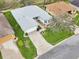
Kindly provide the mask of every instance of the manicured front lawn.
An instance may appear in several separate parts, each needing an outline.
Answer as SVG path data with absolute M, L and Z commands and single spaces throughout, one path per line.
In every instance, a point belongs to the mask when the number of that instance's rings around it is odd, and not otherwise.
M 65 29 L 62 31 L 60 31 L 54 32 L 49 29 L 48 29 L 43 32 L 45 33 L 42 33 L 42 34 L 47 41 L 51 44 L 54 45 L 58 43 L 66 38 L 67 38 L 74 34 L 73 32 L 66 31 L 66 29 Z
M 74 20 L 75 24 L 79 26 L 79 14 L 75 16 Z
M 37 54 L 36 53 L 36 49 L 28 37 L 26 38 L 25 39 L 23 35 L 24 33 L 18 24 L 15 20 L 10 11 L 6 12 L 4 14 L 11 25 L 13 29 L 15 32 L 15 34 L 18 38 L 17 45 L 18 47 L 25 59 L 34 59 L 34 56 L 35 58 Z

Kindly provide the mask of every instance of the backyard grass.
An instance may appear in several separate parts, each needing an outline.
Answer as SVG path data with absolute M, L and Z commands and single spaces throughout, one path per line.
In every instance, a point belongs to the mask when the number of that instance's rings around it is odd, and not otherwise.
M 66 31 L 66 29 L 65 29 L 62 31 L 60 31 L 54 32 L 49 29 L 48 29 L 43 32 L 45 33 L 42 33 L 42 34 L 47 41 L 51 44 L 54 45 L 67 38 L 74 34 L 73 32 Z
M 4 13 L 4 14 L 11 25 L 13 29 L 15 32 L 15 34 L 18 38 L 17 45 L 20 51 L 24 57 L 26 59 L 34 59 L 34 56 L 35 58 L 37 54 L 36 53 L 36 49 L 28 37 L 26 38 L 25 39 L 23 35 L 24 33 L 20 27 L 15 20 L 10 11 L 7 12 Z
M 75 24 L 79 26 L 79 14 L 75 16 L 74 20 Z

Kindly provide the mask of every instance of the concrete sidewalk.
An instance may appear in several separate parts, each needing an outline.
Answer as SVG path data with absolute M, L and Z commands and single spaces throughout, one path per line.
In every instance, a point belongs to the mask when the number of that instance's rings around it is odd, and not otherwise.
M 35 46 L 37 50 L 37 54 L 39 55 L 43 55 L 42 54 L 47 52 L 48 51 L 53 48 L 53 46 L 47 42 L 39 32 L 36 31 L 31 33 L 30 32 L 29 36 L 31 40 Z

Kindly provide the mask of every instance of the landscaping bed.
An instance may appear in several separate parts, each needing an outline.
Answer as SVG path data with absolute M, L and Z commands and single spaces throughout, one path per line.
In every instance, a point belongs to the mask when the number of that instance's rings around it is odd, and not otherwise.
M 17 45 L 21 53 L 24 57 L 26 59 L 34 59 L 35 56 L 36 58 L 37 52 L 36 54 L 36 49 L 30 40 L 28 36 L 26 39 L 23 35 L 24 35 L 24 33 L 16 21 L 12 15 L 10 11 L 6 12 L 4 14 L 11 25 L 13 29 L 15 32 L 16 37 L 18 37 Z
M 47 41 L 48 42 L 53 45 L 54 45 L 60 42 L 69 37 L 73 35 L 74 33 L 70 31 L 68 31 L 65 29 L 61 31 L 54 32 L 49 29 L 48 29 L 46 30 L 42 33 L 42 34 Z
M 79 26 L 79 14 L 77 14 L 74 19 L 75 24 Z

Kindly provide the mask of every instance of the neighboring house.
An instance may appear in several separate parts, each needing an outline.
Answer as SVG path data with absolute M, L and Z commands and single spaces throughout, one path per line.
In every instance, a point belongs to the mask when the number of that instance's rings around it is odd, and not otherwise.
M 61 1 L 59 2 L 58 2 L 46 5 L 46 10 L 52 15 L 56 15 L 54 16 L 59 15 L 60 15 L 64 13 L 72 14 L 75 13 L 76 9 L 75 11 L 75 8 L 74 8 L 68 3 Z
M 79 7 L 79 0 L 70 0 L 71 3 L 76 6 Z
M 0 14 L 0 46 L 7 42 L 11 40 L 11 41 L 15 39 L 14 31 L 12 29 L 5 17 L 1 12 Z
M 35 23 L 35 20 L 39 20 L 41 22 L 45 25 L 48 25 L 51 19 L 52 19 L 52 15 L 51 17 L 47 12 L 35 5 L 31 5 L 29 6 L 28 6 L 21 8 L 16 9 L 11 11 L 15 19 L 19 19 L 18 20 L 23 18 L 27 20 L 24 20 L 28 22 L 31 21 L 32 22 L 32 19 Z M 29 23 L 30 24 L 27 23 L 25 24 L 29 26 L 29 24 L 32 25 Z M 32 26 L 33 28 L 33 23 Z M 31 20 L 29 20 L 30 18 Z
M 37 59 L 78 59 L 79 57 L 79 34 L 77 35 L 75 35 L 69 38 L 62 43 L 58 45 L 46 53 L 38 57 Z

